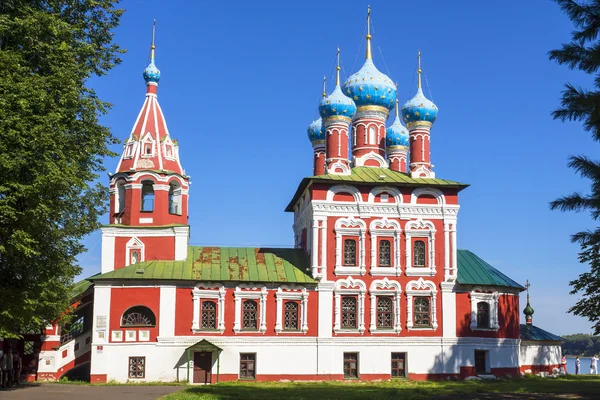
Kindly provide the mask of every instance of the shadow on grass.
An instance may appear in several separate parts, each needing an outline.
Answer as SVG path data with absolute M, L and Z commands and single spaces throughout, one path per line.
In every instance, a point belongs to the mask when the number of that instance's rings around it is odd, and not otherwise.
M 379 399 L 393 400 L 408 399 L 444 399 L 448 400 L 469 399 L 532 399 L 573 398 L 598 399 L 600 392 L 600 377 L 567 377 L 565 378 L 530 378 L 507 381 L 490 381 L 426 382 L 404 381 L 380 382 L 334 382 L 248 383 L 225 383 L 214 385 L 190 387 L 183 391 L 166 396 L 164 400 L 235 399 L 287 400 L 298 400 L 302 399 L 317 400 L 341 399 L 348 400 L 368 399 L 372 400 Z

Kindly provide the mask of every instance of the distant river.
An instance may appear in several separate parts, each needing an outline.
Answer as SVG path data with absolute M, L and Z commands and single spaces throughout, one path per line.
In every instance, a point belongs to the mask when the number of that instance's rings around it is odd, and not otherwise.
M 580 367 L 581 365 L 580 372 L 582 374 L 589 374 L 590 372 L 591 357 L 580 357 Z M 575 358 L 567 357 L 567 373 L 571 374 L 575 374 Z M 598 364 L 599 364 L 600 367 L 600 361 Z

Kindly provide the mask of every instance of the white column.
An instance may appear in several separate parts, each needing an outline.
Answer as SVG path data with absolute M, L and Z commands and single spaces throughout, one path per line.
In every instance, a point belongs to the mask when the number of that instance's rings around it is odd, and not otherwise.
M 102 228 L 102 241 L 101 264 L 101 273 L 106 273 L 114 270 L 115 256 L 115 236 L 108 236 L 107 232 Z
M 450 277 L 450 228 L 448 222 L 444 222 L 444 281 L 448 281 Z
M 327 242 L 327 220 L 326 218 L 321 221 L 321 265 L 323 280 L 327 280 Z
M 176 298 L 176 286 L 160 286 L 160 298 L 159 321 L 159 337 L 175 337 L 174 327 L 175 328 Z M 196 300 L 194 300 L 194 315 L 196 312 Z M 195 322 L 199 320 L 194 317 Z
M 376 295 L 371 293 L 370 298 L 371 304 L 370 311 L 371 315 L 370 322 L 370 331 L 372 332 L 376 330 Z
M 280 295 L 279 297 L 277 292 L 276 294 L 276 320 L 275 331 L 278 332 L 282 330 L 282 312 L 283 314 L 282 305 L 282 299 Z
M 317 286 L 319 306 L 317 311 L 318 313 L 318 338 L 328 338 L 332 337 L 332 328 L 333 324 L 332 315 L 333 315 L 332 311 L 334 307 L 333 298 L 334 282 L 322 282 Z
M 304 288 L 302 298 L 302 328 L 301 328 L 303 332 L 307 332 L 308 330 L 307 314 L 308 300 L 308 294 Z
M 316 219 L 313 219 L 312 231 L 311 244 L 311 256 L 312 272 L 313 278 L 317 278 L 319 264 L 318 255 L 318 250 L 319 228 L 318 223 L 320 222 Z
M 454 277 L 456 278 L 458 273 L 457 254 L 457 236 L 456 221 L 455 221 L 452 226 L 452 231 L 451 229 L 452 235 L 452 267 Z
M 92 334 L 91 359 L 91 375 L 107 375 L 107 380 L 112 378 L 109 373 L 110 367 L 109 363 L 110 359 L 108 352 L 110 347 L 105 345 L 109 342 L 109 337 L 111 294 L 111 286 L 102 286 L 96 282 L 94 289 L 94 304 Z M 98 350 L 98 346 L 103 346 L 103 350 Z

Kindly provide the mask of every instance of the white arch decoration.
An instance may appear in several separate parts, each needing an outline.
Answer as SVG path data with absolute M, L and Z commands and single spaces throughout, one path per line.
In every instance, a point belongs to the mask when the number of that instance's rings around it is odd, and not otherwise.
M 434 188 L 417 188 L 412 192 L 411 197 L 411 204 L 417 204 L 417 200 L 419 196 L 426 195 L 430 195 L 436 198 L 439 205 L 445 205 L 446 201 L 445 197 L 442 192 L 438 189 Z
M 362 280 L 354 279 L 350 276 L 347 278 L 336 281 L 334 289 L 334 332 L 357 332 L 362 334 L 365 330 L 364 319 L 364 302 L 366 290 L 366 285 Z M 358 317 L 357 315 L 358 328 L 350 330 L 346 329 L 341 329 L 341 296 L 344 295 L 356 295 L 358 299 L 357 304 L 358 309 L 357 311 Z
M 330 188 L 327 193 L 326 198 L 327 201 L 333 201 L 335 194 L 342 193 L 348 193 L 352 195 L 356 203 L 362 202 L 361 193 L 356 187 L 348 185 L 340 184 L 342 185 L 335 185 Z
M 337 275 L 358 274 L 363 275 L 366 273 L 365 250 L 366 223 L 359 218 L 347 217 L 349 218 L 340 218 L 336 221 L 334 229 L 336 236 L 335 265 L 334 274 Z M 352 266 L 343 266 L 343 246 L 344 236 L 358 236 L 359 240 L 356 259 L 358 265 Z
M 423 278 L 421 278 L 408 282 L 406 287 L 407 303 L 407 328 L 410 330 L 436 330 L 438 326 L 437 319 L 437 307 L 436 303 L 437 291 L 435 284 L 430 281 L 423 280 Z M 427 297 L 431 297 L 431 327 L 417 328 L 414 327 L 413 318 L 413 298 L 416 296 Z
M 365 166 L 366 162 L 370 160 L 374 160 L 378 162 L 380 168 L 388 168 L 389 166 L 388 161 L 386 160 L 380 155 L 372 151 L 368 153 L 367 153 L 360 157 L 354 158 L 354 166 L 356 167 Z
M 374 188 L 369 192 L 368 199 L 368 203 L 375 203 L 375 197 L 379 194 L 383 193 L 387 193 L 391 195 L 395 200 L 396 204 L 403 204 L 403 198 L 401 193 L 398 189 L 391 187 L 378 186 Z
M 377 311 L 376 307 L 377 301 L 377 297 L 386 296 L 392 297 L 393 311 L 393 323 L 392 332 L 399 334 L 401 330 L 400 311 L 400 298 L 402 290 L 399 281 L 389 281 L 387 277 L 382 280 L 374 280 L 371 284 L 369 290 L 370 294 L 371 306 L 370 333 L 389 333 L 389 330 L 385 330 L 377 329 Z
M 349 175 L 351 174 L 351 170 L 349 166 L 345 163 L 339 160 L 337 160 L 327 168 L 327 172 L 328 174 L 341 175 Z M 338 168 L 342 170 L 342 172 L 335 172 Z
M 405 270 L 406 276 L 433 276 L 436 274 L 435 257 L 435 238 L 436 230 L 433 222 L 422 220 L 421 218 L 407 222 L 405 226 L 405 247 L 406 245 L 405 252 L 406 256 L 405 263 L 406 265 Z M 412 250 L 412 238 L 416 238 L 415 237 L 427 239 L 427 258 L 428 262 L 426 267 L 413 267 Z
M 371 256 L 370 273 L 374 276 L 401 276 L 400 253 L 400 235 L 402 230 L 398 221 L 385 218 L 371 221 L 369 228 L 369 230 L 371 237 Z M 378 261 L 377 254 L 379 245 L 378 240 L 379 237 L 387 237 L 393 239 L 393 251 L 390 257 L 391 265 L 382 267 L 378 266 Z

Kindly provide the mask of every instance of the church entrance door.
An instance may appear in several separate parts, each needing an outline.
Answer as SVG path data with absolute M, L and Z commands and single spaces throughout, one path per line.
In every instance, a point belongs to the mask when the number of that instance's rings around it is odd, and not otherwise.
M 211 384 L 212 353 L 213 352 L 194 352 L 194 360 L 193 383 Z

